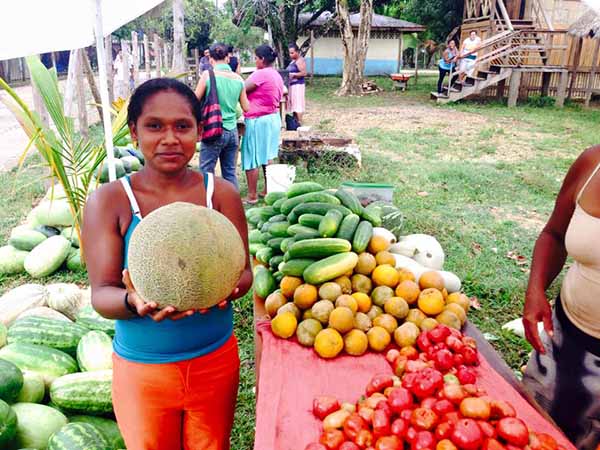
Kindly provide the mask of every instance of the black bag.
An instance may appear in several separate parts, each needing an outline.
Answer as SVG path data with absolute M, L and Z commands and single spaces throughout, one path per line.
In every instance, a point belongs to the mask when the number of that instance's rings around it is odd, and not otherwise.
M 218 99 L 217 86 L 214 72 L 211 68 L 209 71 L 210 83 L 210 88 L 207 96 L 206 94 L 202 107 L 201 114 L 201 121 L 203 126 L 202 137 L 202 142 L 209 143 L 214 142 L 222 136 L 223 132 L 223 124 L 221 110 Z
M 294 116 L 295 115 L 287 114 L 285 118 L 286 124 L 286 130 L 291 131 L 295 131 L 300 125 Z

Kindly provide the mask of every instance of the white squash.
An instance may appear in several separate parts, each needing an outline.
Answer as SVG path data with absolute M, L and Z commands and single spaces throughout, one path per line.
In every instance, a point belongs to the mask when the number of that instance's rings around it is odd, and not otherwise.
M 0 274 L 14 274 L 21 273 L 25 271 L 24 266 L 24 262 L 28 252 L 17 249 L 9 245 L 0 247 Z
M 71 246 L 70 242 L 62 236 L 58 235 L 48 238 L 40 244 L 35 247 L 26 257 L 24 263 L 24 267 L 28 274 L 35 278 L 43 277 L 51 274 L 58 270 L 67 257 L 69 253 Z
M 451 272 L 447 271 L 437 271 L 442 277 L 444 281 L 444 286 L 448 293 L 458 292 L 461 290 L 462 284 L 460 278 L 455 274 Z
M 32 308 L 46 305 L 48 297 L 48 291 L 43 285 L 35 284 L 25 284 L 10 290 L 0 297 L 0 322 L 7 326 L 11 325 L 17 317 L 25 311 Z
M 81 290 L 77 285 L 66 283 L 54 283 L 46 286 L 49 294 L 48 301 L 49 307 L 63 314 L 74 321 L 81 306 L 82 295 Z
M 16 318 L 19 319 L 30 316 L 47 318 L 69 322 L 72 321 L 67 317 L 61 313 L 53 309 L 48 307 L 43 306 L 41 307 L 36 307 L 25 311 Z
M 413 259 L 402 255 L 397 254 L 393 254 L 396 261 L 395 268 L 398 269 L 403 268 L 408 270 L 412 272 L 415 277 L 416 282 L 418 282 L 422 274 L 431 270 L 423 266 L 417 262 Z
M 438 270 L 442 270 L 445 258 L 445 255 L 442 247 L 435 237 L 424 234 L 413 234 L 401 237 L 397 243 L 392 245 L 389 250 L 390 252 L 412 258 L 420 264 L 430 269 Z
M 385 228 L 381 227 L 374 227 L 373 230 L 373 236 L 380 236 L 385 238 L 390 244 L 394 244 L 397 240 L 394 234 L 390 231 Z
M 74 218 L 69 204 L 66 200 L 62 199 L 63 200 L 44 201 L 35 208 L 35 221 L 41 225 L 65 227 L 72 226 L 74 222 Z

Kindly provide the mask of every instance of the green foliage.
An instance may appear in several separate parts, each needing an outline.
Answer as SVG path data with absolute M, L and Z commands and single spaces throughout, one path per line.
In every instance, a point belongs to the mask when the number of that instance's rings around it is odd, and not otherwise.
M 553 97 L 535 95 L 537 96 L 530 96 L 527 100 L 527 105 L 529 106 L 541 108 L 546 107 L 553 107 L 557 100 Z

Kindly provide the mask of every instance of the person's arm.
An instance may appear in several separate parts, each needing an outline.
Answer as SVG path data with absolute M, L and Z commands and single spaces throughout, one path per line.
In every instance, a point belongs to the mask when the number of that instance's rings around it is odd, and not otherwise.
M 590 159 L 590 152 L 586 150 L 575 162 L 569 170 L 557 197 L 554 209 L 546 225 L 537 239 L 534 249 L 531 270 L 525 297 L 523 320 L 526 338 L 539 353 L 546 353 L 538 333 L 538 323 L 543 322 L 545 331 L 551 336 L 553 331 L 552 314 L 549 302 L 546 296 L 546 290 L 562 270 L 567 256 L 565 244 L 565 235 L 576 205 L 576 198 L 581 184 L 581 180 L 589 171 Z
M 247 96 L 246 89 L 247 88 L 243 87 L 240 94 L 239 101 L 241 107 L 244 112 L 247 112 L 250 108 L 250 104 Z
M 204 97 L 206 90 L 207 73 L 206 71 L 202 73 L 202 74 L 195 90 L 196 97 L 200 100 Z
M 442 57 L 445 63 L 451 63 L 451 59 L 448 57 L 449 51 L 448 49 L 447 49 L 443 52 Z
M 299 59 L 296 61 L 296 65 L 300 71 L 295 74 L 295 78 L 307 77 L 307 72 L 306 63 L 304 59 L 305 58 L 297 58 Z
M 249 79 L 246 80 L 244 84 L 245 84 L 245 92 L 248 93 L 252 92 L 253 91 L 257 88 L 257 86 L 254 82 L 254 81 L 249 78 Z

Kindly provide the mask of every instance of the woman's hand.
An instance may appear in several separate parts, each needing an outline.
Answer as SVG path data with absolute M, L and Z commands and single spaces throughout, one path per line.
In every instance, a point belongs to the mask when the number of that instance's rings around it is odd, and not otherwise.
M 251 269 L 246 269 L 242 274 L 235 289 L 231 293 L 227 299 L 223 300 L 214 307 L 213 308 L 226 309 L 229 303 L 234 300 L 246 294 L 252 285 L 253 277 Z M 198 310 L 201 314 L 205 314 L 211 311 L 212 307 Z
M 526 338 L 534 348 L 541 354 L 545 354 L 546 350 L 539 335 L 538 328 L 538 323 L 543 321 L 544 329 L 549 336 L 553 335 L 552 312 L 549 301 L 546 297 L 545 292 L 541 291 L 527 291 L 526 295 L 523 318 L 523 322 Z
M 196 312 L 193 309 L 181 312 L 171 305 L 158 310 L 157 302 L 145 302 L 137 293 L 132 283 L 127 269 L 122 272 L 123 276 L 122 281 L 125 286 L 128 293 L 128 302 L 131 307 L 135 309 L 140 317 L 149 316 L 156 322 L 159 322 L 167 318 L 174 320 L 178 320 L 192 315 Z

